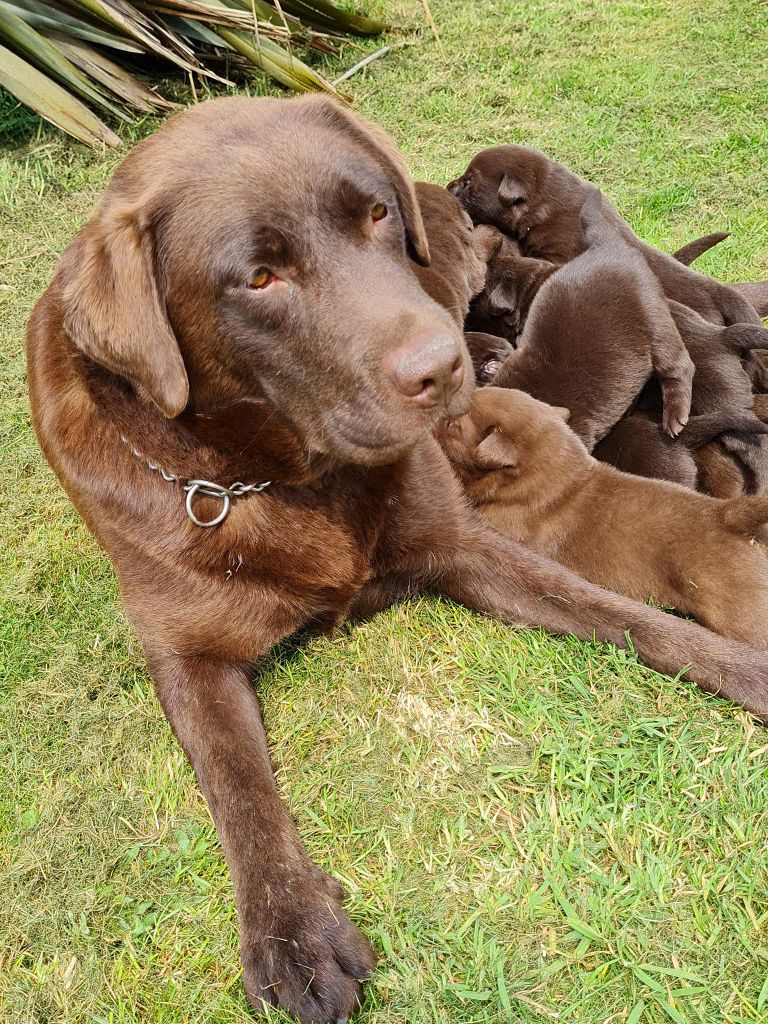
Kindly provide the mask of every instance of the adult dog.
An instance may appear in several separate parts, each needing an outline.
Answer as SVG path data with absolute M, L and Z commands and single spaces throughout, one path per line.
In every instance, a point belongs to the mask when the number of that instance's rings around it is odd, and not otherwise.
M 62 256 L 56 275 L 29 320 L 28 357 L 34 423 L 45 452 L 71 498 L 116 565 L 127 612 L 141 638 L 160 702 L 194 769 L 209 804 L 232 875 L 238 905 L 245 988 L 253 1005 L 277 1004 L 307 1021 L 338 1021 L 353 1012 L 374 959 L 369 944 L 341 910 L 342 888 L 310 862 L 276 788 L 249 669 L 281 638 L 309 624 L 330 628 L 349 616 L 370 613 L 413 591 L 431 589 L 505 621 L 624 643 L 629 630 L 636 650 L 658 670 L 674 673 L 687 664 L 697 683 L 768 717 L 768 665 L 764 654 L 596 587 L 485 527 L 469 508 L 431 429 L 440 418 L 465 413 L 473 390 L 469 362 L 459 326 L 421 289 L 409 259 L 428 264 L 428 244 L 412 185 L 389 139 L 329 99 L 316 97 L 296 100 L 220 99 L 179 114 L 131 153 L 117 171 L 96 213 Z

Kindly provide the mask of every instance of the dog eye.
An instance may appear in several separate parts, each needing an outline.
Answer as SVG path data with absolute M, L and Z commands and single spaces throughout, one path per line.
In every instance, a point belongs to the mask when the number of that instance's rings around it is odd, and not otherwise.
M 261 290 L 265 288 L 275 280 L 276 276 L 266 267 L 259 267 L 252 275 L 248 283 L 248 287 L 255 290 Z
M 387 205 L 380 203 L 376 203 L 371 210 L 371 219 L 375 222 L 381 221 L 387 216 L 388 212 Z

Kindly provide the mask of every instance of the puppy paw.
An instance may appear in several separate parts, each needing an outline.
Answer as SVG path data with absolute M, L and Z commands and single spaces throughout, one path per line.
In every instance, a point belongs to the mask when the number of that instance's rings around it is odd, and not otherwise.
M 242 938 L 243 982 L 249 1001 L 255 1010 L 264 1012 L 266 1006 L 278 1007 L 293 1015 L 303 1024 L 334 1024 L 348 1019 L 361 1004 L 363 995 L 362 982 L 370 977 L 375 964 L 375 957 L 367 939 L 352 923 L 341 908 L 345 890 L 332 879 L 315 868 L 307 878 L 297 883 L 296 878 L 280 879 L 280 891 L 270 890 L 269 905 L 253 926 L 244 926 Z

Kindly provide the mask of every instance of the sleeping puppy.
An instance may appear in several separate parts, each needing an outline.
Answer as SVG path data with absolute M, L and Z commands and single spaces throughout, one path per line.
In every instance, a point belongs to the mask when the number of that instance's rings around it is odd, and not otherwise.
M 472 361 L 475 374 L 475 379 L 478 386 L 484 386 L 490 383 L 495 377 L 506 359 L 514 350 L 513 345 L 504 338 L 488 333 L 472 331 L 464 333 L 464 339 Z
M 678 439 L 672 440 L 664 432 L 657 414 L 649 411 L 636 411 L 622 418 L 595 448 L 593 454 L 599 461 L 607 463 L 624 472 L 648 478 L 670 481 L 695 490 L 699 489 L 699 467 L 695 458 L 699 449 L 708 444 L 727 431 L 742 431 L 761 434 L 768 433 L 768 426 L 751 411 L 718 412 L 692 416 Z M 726 496 L 743 493 L 743 480 L 739 475 L 739 488 Z
M 584 205 L 580 220 L 587 250 L 550 276 L 535 296 L 516 351 L 506 360 L 494 382 L 497 387 L 517 388 L 553 405 L 567 404 L 571 411 L 571 425 L 590 451 L 631 406 L 653 373 L 659 380 L 663 398 L 663 425 L 666 432 L 675 437 L 686 423 L 690 410 L 693 364 L 672 319 L 662 290 L 639 252 L 625 243 L 604 217 L 601 192 L 594 188 Z
M 752 351 L 768 347 L 768 330 L 754 324 L 736 324 L 726 327 L 713 325 L 684 305 L 671 301 L 670 310 L 696 368 L 692 391 L 692 410 L 694 414 L 721 412 L 752 407 L 754 400 L 752 379 L 746 367 L 752 363 Z M 751 432 L 727 432 L 718 440 L 719 450 L 738 462 L 745 493 L 762 494 L 768 489 L 768 440 Z M 734 495 L 739 476 L 725 467 L 718 456 L 703 454 L 708 490 L 719 498 Z
M 759 646 L 768 646 L 768 551 L 753 539 L 768 520 L 768 498 L 741 498 L 725 502 L 670 483 L 627 475 L 591 457 L 580 440 L 567 426 L 568 410 L 544 405 L 526 394 L 492 387 L 476 392 L 470 413 L 443 427 L 439 439 L 471 501 L 486 521 L 500 532 L 564 564 L 602 587 L 643 600 L 650 598 L 691 615 L 716 632 Z
M 489 331 L 502 336 L 512 342 L 521 334 L 535 296 L 546 280 L 558 269 L 558 265 L 542 260 L 523 256 L 519 245 L 489 225 L 479 225 L 476 229 L 476 234 L 491 239 L 484 288 L 472 301 L 465 327 L 475 331 Z
M 464 174 L 448 185 L 475 223 L 491 223 L 519 242 L 525 255 L 564 264 L 584 251 L 584 242 L 579 223 L 580 211 L 593 186 L 536 150 L 514 145 L 505 145 L 484 150 L 472 160 Z M 644 255 L 668 298 L 687 304 L 713 323 L 760 322 L 757 312 L 739 292 L 685 266 L 673 257 L 657 250 L 639 239 L 609 202 L 604 204 L 606 217 L 616 232 Z
M 431 260 L 427 267 L 412 261 L 412 268 L 424 291 L 450 313 L 458 325 L 462 326 L 468 311 L 471 298 L 483 288 L 485 279 L 486 250 L 489 244 L 487 237 L 481 234 L 476 240 L 472 222 L 453 195 L 444 188 L 427 182 L 415 182 L 415 190 L 428 242 Z

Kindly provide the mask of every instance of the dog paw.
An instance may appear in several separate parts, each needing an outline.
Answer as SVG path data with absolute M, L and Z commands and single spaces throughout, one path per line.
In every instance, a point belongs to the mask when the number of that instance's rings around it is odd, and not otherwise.
M 663 428 L 666 433 L 673 438 L 677 438 L 687 423 L 689 418 L 688 414 L 681 411 L 665 407 L 663 414 L 662 421 Z
M 375 965 L 375 957 L 367 939 L 352 923 L 341 908 L 345 890 L 329 876 L 317 871 L 300 885 L 294 878 L 283 882 L 279 896 L 272 890 L 270 909 L 262 914 L 258 927 L 244 928 L 242 940 L 243 980 L 247 996 L 254 1009 L 264 1011 L 266 1005 L 279 1007 L 296 1017 L 303 1024 L 332 1024 L 347 1020 L 362 1002 L 362 982 L 369 978 Z

